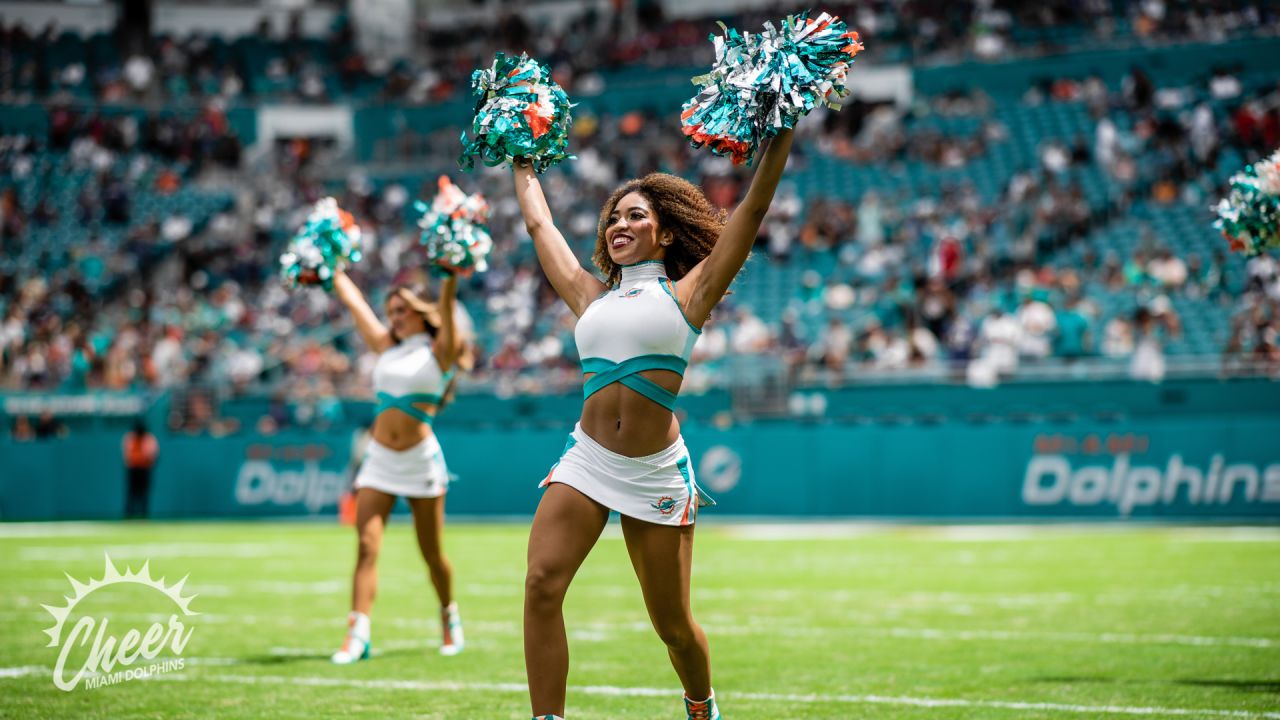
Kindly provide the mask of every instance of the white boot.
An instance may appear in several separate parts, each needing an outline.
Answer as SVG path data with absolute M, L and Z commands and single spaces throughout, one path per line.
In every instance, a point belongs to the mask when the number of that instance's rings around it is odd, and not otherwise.
M 442 643 L 438 653 L 445 656 L 455 656 L 464 650 L 464 635 L 460 615 L 455 601 L 441 610 L 442 624 Z
M 332 662 L 338 664 L 350 664 L 363 659 L 368 659 L 370 655 L 370 642 L 371 634 L 370 620 L 367 615 L 352 611 L 349 616 L 348 623 L 348 631 L 342 648 L 331 656 Z

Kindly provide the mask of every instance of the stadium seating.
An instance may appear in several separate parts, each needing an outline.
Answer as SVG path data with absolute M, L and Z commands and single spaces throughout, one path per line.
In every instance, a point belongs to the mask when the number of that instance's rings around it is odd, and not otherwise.
M 918 98 L 901 122 L 909 141 L 929 135 L 962 140 L 981 135 L 989 125 L 1001 129 L 959 167 L 944 167 L 912 155 L 855 162 L 823 151 L 821 144 L 807 145 L 787 177 L 805 206 L 822 197 L 857 205 L 869 190 L 900 207 L 960 190 L 971 191 L 985 207 L 1002 208 L 986 236 L 994 262 L 1014 258 L 1021 222 L 1007 197 L 1015 175 L 1044 179 L 1043 152 L 1049 144 L 1092 146 L 1096 126 L 1085 101 L 1023 97 L 1029 87 L 1058 78 L 1078 80 L 1097 72 L 1115 94 L 1129 66 L 1144 66 L 1157 86 L 1188 84 L 1196 100 L 1209 99 L 1220 125 L 1227 125 L 1233 103 L 1208 98 L 1204 86 L 1209 62 L 1233 65 L 1246 93 L 1263 94 L 1274 88 L 1274 77 L 1258 65 L 1258 55 L 1280 47 L 1273 38 L 1238 43 L 1122 52 L 1112 49 L 1064 55 L 1027 63 L 968 64 L 916 70 Z M 1114 206 L 1125 191 L 1099 163 L 1086 160 L 1058 172 L 1059 185 L 1078 187 L 1091 216 L 1084 233 L 1037 247 L 1036 264 L 1056 271 L 1080 267 L 1087 257 L 1124 263 L 1139 252 L 1167 248 L 1183 259 L 1194 254 L 1207 264 L 1224 246 L 1212 226 L 1209 196 L 1159 203 L 1140 193 L 1119 213 Z M 802 338 L 814 343 L 831 317 L 838 317 L 857 333 L 876 323 L 900 330 L 901 318 L 872 305 L 833 310 L 799 300 L 807 272 L 871 287 L 895 275 L 910 295 L 913 273 L 928 266 L 934 249 L 931 237 L 906 245 L 903 262 L 877 277 L 861 277 L 854 263 L 859 251 L 847 236 L 835 250 L 796 246 L 784 261 L 761 248 L 736 284 L 730 305 L 749 308 L 776 331 L 788 310 L 795 310 Z M 0 181 L 0 191 L 12 185 L 26 209 L 47 195 L 61 219 L 48 227 L 29 226 L 20 251 L 0 259 L 0 268 L 15 273 L 52 272 L 76 262 L 91 291 L 109 294 L 112 279 L 95 255 L 83 252 L 83 227 L 75 222 L 77 196 L 96 174 L 72 164 L 64 153 L 43 150 L 34 158 L 36 173 Z M 416 192 L 453 168 L 453 149 L 425 143 L 431 162 L 400 163 L 399 136 L 407 129 L 424 137 L 454 137 L 472 109 L 462 87 L 452 100 L 425 106 L 367 103 L 355 106 L 355 160 L 362 162 L 374 196 L 396 183 Z M 1218 296 L 1162 291 L 1149 285 L 1111 287 L 1090 279 L 1082 288 L 1097 313 L 1091 320 L 1095 339 L 1112 318 L 1130 319 L 1137 307 L 1165 294 L 1182 332 L 1166 339 L 1165 351 L 1172 356 L 1205 357 L 1219 354 L 1227 342 L 1234 308 Z M 216 64 L 247 68 L 249 98 L 286 97 L 297 90 L 294 76 L 277 72 L 280 61 L 321 68 L 328 96 L 373 99 L 380 90 L 375 81 L 343 86 L 337 79 L 331 48 L 318 40 L 271 41 L 253 35 L 228 42 L 210 37 L 205 52 Z M 688 68 L 636 68 L 603 72 L 603 93 L 577 98 L 579 116 L 614 124 L 624 113 L 662 111 L 654 122 L 662 125 L 688 93 Z M 186 174 L 185 166 L 151 157 L 148 171 L 133 179 L 132 225 L 182 214 L 198 234 L 212 216 L 233 206 L 228 191 L 185 186 L 168 195 L 150 190 L 155 174 L 164 169 Z M 73 42 L 64 37 L 46 45 L 30 45 L 16 54 L 20 63 L 39 53 L 48 67 L 119 62 L 107 41 Z M 480 296 L 481 281 L 465 288 L 484 349 L 492 355 L 509 332 L 496 324 L 502 313 Z M 51 109 L 39 104 L 7 104 L 0 130 L 42 138 L 49 131 Z M 987 110 L 958 115 L 929 109 L 960 80 L 988 94 Z M 782 372 L 780 358 L 737 356 L 713 364 L 720 377 L 761 378 Z M 1234 145 L 1225 142 L 1214 165 L 1204 168 L 1199 187 L 1218 188 L 1246 159 Z M 228 111 L 226 121 L 245 142 L 252 142 L 256 128 L 256 109 L 247 105 Z M 272 337 L 240 328 L 227 334 L 231 342 L 270 354 Z M 508 268 L 534 263 L 529 243 L 509 241 L 499 262 Z M 90 227 L 107 248 L 119 247 L 131 227 L 92 222 Z M 332 315 L 323 326 L 301 325 L 294 337 L 333 345 Z M 1241 262 L 1222 265 L 1227 296 L 1240 292 L 1245 280 Z M 277 248 L 289 237 L 291 213 L 275 214 L 269 233 Z M 536 313 L 526 337 L 554 332 L 552 313 Z M 81 105 L 104 114 L 147 114 L 137 106 Z M 576 251 L 585 259 L 594 240 L 589 234 L 569 232 Z M 109 172 L 123 176 L 139 155 L 116 156 Z M 346 178 L 329 173 L 322 190 L 341 195 Z M 1123 131 L 1133 128 L 1129 113 L 1114 106 L 1110 114 Z M 1155 173 L 1151 157 L 1137 157 L 1139 175 Z M 1080 36 L 1060 29 L 1051 42 L 1076 42 Z M 261 279 L 270 284 L 275 268 L 264 265 Z M 411 229 L 412 205 L 404 205 L 402 217 Z M 1060 311 L 1063 298 L 1051 292 L 1047 299 Z M 282 378 L 276 370 L 262 375 L 273 382 Z M 87 99 L 83 84 L 71 94 Z M 1046 39 L 1032 34 L 1022 39 L 1038 43 Z

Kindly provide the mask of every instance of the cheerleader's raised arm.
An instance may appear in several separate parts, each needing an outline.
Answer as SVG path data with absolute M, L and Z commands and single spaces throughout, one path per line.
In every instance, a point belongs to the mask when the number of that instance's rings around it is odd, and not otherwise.
M 589 304 L 606 289 L 605 285 L 583 267 L 554 223 L 539 180 L 530 163 L 520 159 L 514 163 L 513 170 L 516 192 L 527 230 L 533 240 L 539 261 L 546 276 L 554 288 L 576 316 L 581 316 Z

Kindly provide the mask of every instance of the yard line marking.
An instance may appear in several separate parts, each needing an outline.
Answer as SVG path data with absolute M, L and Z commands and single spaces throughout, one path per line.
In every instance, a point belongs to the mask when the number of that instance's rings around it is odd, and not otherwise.
M 84 546 L 29 546 L 19 549 L 19 559 L 30 561 L 101 561 L 104 551 L 118 561 L 136 559 L 140 562 L 157 558 L 188 557 L 239 558 L 274 557 L 285 554 L 280 547 L 250 543 L 158 543 Z
M 13 679 L 35 675 L 52 675 L 53 667 L 30 665 L 31 666 L 0 667 L 0 679 Z M 240 658 L 220 657 L 187 657 L 183 659 L 186 664 L 192 665 L 215 666 L 236 666 L 249 664 L 249 661 Z M 91 672 L 86 672 L 84 677 L 99 677 L 103 673 Z
M 804 704 L 827 703 L 894 705 L 928 708 L 975 708 L 1091 714 L 1216 717 L 1256 720 L 1280 720 L 1280 713 L 1231 710 L 1141 706 L 1101 705 L 1085 705 L 1043 702 L 844 694 L 833 695 L 742 692 L 721 694 L 728 702 L 735 699 Z M 368 680 L 344 678 L 223 675 L 161 675 L 148 681 L 210 681 L 240 684 L 278 684 L 323 687 L 350 687 L 388 690 L 526 693 L 528 687 L 523 683 L 432 682 L 412 680 Z M 679 691 L 668 688 L 594 686 L 570 686 L 570 692 L 619 697 L 672 697 Z
M 1169 540 L 1176 542 L 1280 542 L 1280 528 L 1248 525 L 1218 527 L 1166 525 L 1157 526 L 1087 523 L 1030 524 L 1024 523 L 959 523 L 938 525 L 888 521 L 835 521 L 827 522 L 714 522 L 707 528 L 721 535 L 741 540 L 840 540 L 865 537 L 879 537 L 901 534 L 914 541 L 969 542 L 1014 542 L 1028 539 L 1059 538 L 1080 536 L 1147 534 L 1167 534 Z
M 89 522 L 18 522 L 0 524 L 0 538 L 59 537 L 94 535 L 106 533 L 121 533 L 129 529 L 118 524 L 112 524 Z
M 1230 597 L 1238 602 L 1252 600 L 1262 603 L 1273 602 L 1269 596 L 1280 593 L 1280 584 L 1263 584 L 1234 587 L 1218 586 L 1182 586 L 1158 590 L 1110 591 L 1089 595 L 1066 592 L 1015 593 L 1001 594 L 946 592 L 902 592 L 883 590 L 832 590 L 822 594 L 827 603 L 855 603 L 874 602 L 878 605 L 890 601 L 897 607 L 968 604 L 1006 608 L 1043 607 L 1047 605 L 1091 604 L 1122 605 L 1153 602 L 1205 604 L 1222 597 Z M 199 584 L 199 594 L 210 597 L 241 597 L 248 593 L 293 596 L 304 594 L 326 595 L 349 589 L 349 579 L 296 582 L 208 582 Z M 694 589 L 694 598 L 701 601 L 746 599 L 784 602 L 812 598 L 813 592 L 782 589 L 747 591 L 734 588 Z M 467 586 L 467 595 L 494 597 L 521 597 L 524 583 L 514 580 L 507 584 L 476 584 Z M 633 588 L 617 586 L 590 586 L 584 583 L 587 592 L 598 597 L 629 598 L 638 596 Z M 65 590 L 65 580 L 24 581 L 21 586 L 26 591 Z
M 43 673 L 52 673 L 52 668 L 41 666 L 22 666 L 14 667 L 0 668 L 0 679 L 17 678 Z
M 721 635 L 786 634 L 791 635 L 824 635 L 843 632 L 854 634 L 933 640 L 991 640 L 1040 641 L 1044 640 L 1103 644 L 1213 646 L 1226 646 L 1260 648 L 1280 648 L 1280 640 L 1262 637 L 1216 636 L 1201 636 L 1169 634 L 1050 632 L 993 630 L 955 630 L 935 628 L 834 626 L 781 627 L 776 624 L 763 625 L 705 626 L 709 633 Z
M 956 630 L 933 628 L 847 626 L 781 626 L 777 624 L 742 624 L 720 625 L 713 623 L 704 623 L 704 628 L 711 635 L 751 636 L 759 634 L 774 635 L 778 634 L 812 636 L 826 636 L 834 633 L 927 640 L 963 640 L 1060 641 L 1084 643 L 1143 645 L 1227 646 L 1258 648 L 1280 648 L 1280 639 L 1257 637 L 1219 636 L 1199 636 L 1168 634 L 1049 632 L 992 630 Z M 647 622 L 597 622 L 580 624 L 586 631 L 606 634 L 621 631 L 652 633 L 652 628 Z
M 185 663 L 191 665 L 224 666 L 236 666 L 245 664 L 245 661 L 237 658 L 205 657 L 194 657 L 190 658 L 184 658 Z
M 784 626 L 777 624 L 721 624 L 704 622 L 705 629 L 714 635 L 731 636 L 773 635 L 780 632 L 798 636 L 824 636 L 839 634 L 940 641 L 1012 641 L 1019 642 L 1054 641 L 1087 644 L 1156 645 L 1175 645 L 1193 647 L 1237 647 L 1263 649 L 1280 648 L 1280 638 L 1241 636 L 1207 636 L 1164 633 L 1088 632 L 1049 632 L 989 629 L 948 629 L 928 627 L 848 626 L 813 625 L 799 626 Z M 340 622 L 322 618 L 241 614 L 203 613 L 200 622 L 210 624 L 261 624 L 292 627 L 341 626 Z M 653 629 L 647 622 L 618 620 L 581 623 L 578 628 L 583 640 L 596 641 L 621 631 L 648 634 Z M 379 625 L 401 629 L 430 631 L 435 625 L 434 619 L 393 617 L 380 620 Z M 490 634 L 519 634 L 519 625 L 513 621 L 470 621 L 467 627 Z M 167 613 L 112 613 L 112 618 L 166 621 Z M 0 611 L 0 617 L 45 618 L 42 610 Z M 321 648 L 305 652 L 324 652 Z
M 950 630 L 931 628 L 858 628 L 854 631 L 895 637 L 933 639 L 983 640 L 1051 640 L 1075 642 L 1110 644 L 1168 644 L 1194 646 L 1228 646 L 1262 648 L 1280 647 L 1280 640 L 1258 637 L 1214 636 L 1200 636 L 1169 634 L 1105 633 L 1031 632 L 992 630 Z
M 761 624 L 703 625 L 709 632 L 716 635 L 735 635 L 778 634 L 824 636 L 834 633 L 843 633 L 931 640 L 961 640 L 1062 641 L 1083 643 L 1142 645 L 1226 646 L 1270 649 L 1280 647 L 1280 639 L 1242 636 L 1201 636 L 1170 634 L 1051 632 L 995 630 L 954 630 L 934 628 L 849 626 L 782 626 L 776 624 Z M 654 632 L 648 621 L 621 621 L 580 622 L 579 631 L 608 634 L 623 631 L 646 634 Z M 517 634 L 521 628 L 514 622 L 479 622 L 468 622 L 467 627 L 486 631 L 491 634 Z M 202 620 L 272 624 L 278 621 L 272 616 L 202 616 Z M 429 629 L 433 624 L 426 619 L 389 618 L 379 621 L 383 625 L 412 629 Z M 297 619 L 298 623 L 334 625 L 329 620 Z

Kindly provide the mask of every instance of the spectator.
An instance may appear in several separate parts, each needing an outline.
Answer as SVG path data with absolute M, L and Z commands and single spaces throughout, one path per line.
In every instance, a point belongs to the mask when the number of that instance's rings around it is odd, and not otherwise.
M 1135 348 L 1132 325 L 1123 317 L 1117 316 L 1110 319 L 1105 326 L 1102 347 L 1103 354 L 1110 358 L 1129 358 L 1133 353 Z
M 154 435 L 150 434 L 143 420 L 139 419 L 134 422 L 132 429 L 125 435 L 122 445 L 122 452 L 126 473 L 126 496 L 125 517 L 134 519 L 149 517 L 149 508 L 151 475 L 158 458 L 158 443 Z
M 772 341 L 770 331 L 763 321 L 746 306 L 742 306 L 738 310 L 736 316 L 736 325 L 731 333 L 730 342 L 733 353 L 746 355 L 762 353 L 770 348 Z
M 48 440 L 58 438 L 65 438 L 69 433 L 67 426 L 56 418 L 51 410 L 44 410 L 40 415 L 34 427 L 34 436 L 36 440 Z
M 849 327 L 838 317 L 833 315 L 829 318 L 826 327 L 820 332 L 817 342 L 814 347 L 817 358 L 837 379 L 842 378 L 845 371 L 845 367 L 850 357 L 854 339 Z M 869 334 L 879 329 L 878 324 L 867 330 Z
M 1069 361 L 1075 360 L 1086 356 L 1092 351 L 1091 322 L 1087 314 L 1082 311 L 1080 297 L 1071 297 L 1064 309 L 1058 312 L 1056 318 L 1056 339 L 1055 354 Z
M 1055 314 L 1049 304 L 1033 296 L 1028 296 L 1017 313 L 1018 328 L 1018 353 L 1024 358 L 1035 360 L 1043 360 L 1052 353 L 1052 339 L 1057 329 Z
M 1018 368 L 1018 356 L 1021 339 L 1022 326 L 1018 319 L 997 308 L 982 322 L 979 339 L 981 348 L 980 359 L 998 375 L 1010 375 Z
M 1188 269 L 1186 263 L 1180 258 L 1174 255 L 1169 249 L 1165 248 L 1157 252 L 1155 257 L 1149 263 L 1147 267 L 1147 274 L 1158 284 L 1166 289 L 1179 289 L 1186 283 L 1188 276 Z
M 1159 383 L 1165 376 L 1165 363 L 1164 350 L 1155 319 L 1151 312 L 1145 308 L 1139 308 L 1134 314 L 1134 323 L 1136 338 L 1134 349 L 1130 364 L 1130 375 L 1133 379 Z
M 35 431 L 28 417 L 24 415 L 19 415 L 14 418 L 11 431 L 11 436 L 15 442 L 29 442 L 36 439 Z

